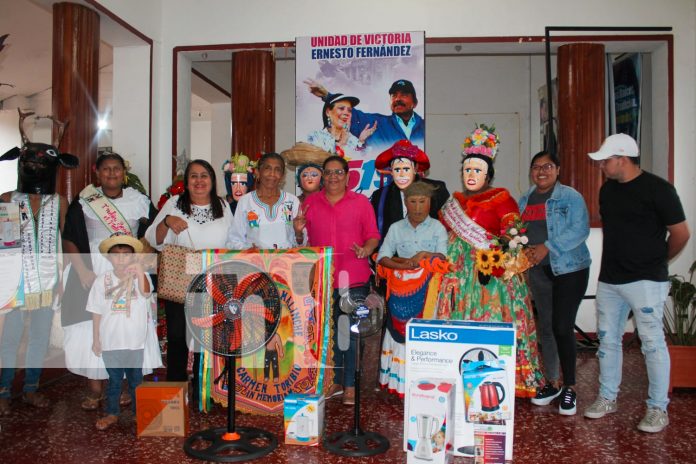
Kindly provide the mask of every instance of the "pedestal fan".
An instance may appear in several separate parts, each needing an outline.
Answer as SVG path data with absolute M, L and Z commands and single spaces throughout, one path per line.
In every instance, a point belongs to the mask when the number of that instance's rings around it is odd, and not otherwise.
M 384 299 L 376 293 L 370 292 L 365 288 L 360 287 L 347 290 L 341 297 L 339 305 L 343 313 L 340 318 L 349 318 L 350 334 L 356 338 L 355 387 L 354 423 L 352 430 L 328 434 L 323 441 L 323 448 L 332 453 L 345 456 L 358 457 L 370 456 L 386 452 L 390 445 L 387 438 L 377 433 L 362 430 L 360 423 L 360 380 L 361 374 L 360 357 L 360 343 L 361 337 L 367 337 L 380 331 L 385 311 Z M 339 346 L 347 342 L 339 339 Z M 342 321 L 339 319 L 338 326 L 342 326 Z
M 262 349 L 277 330 L 281 313 L 281 302 L 277 288 L 270 276 L 250 264 L 239 261 L 226 261 L 214 265 L 193 279 L 188 291 L 185 303 L 187 323 L 199 345 L 219 356 L 224 356 L 228 395 L 227 427 L 206 429 L 195 433 L 185 441 L 184 449 L 187 454 L 198 459 L 221 462 L 235 462 L 255 459 L 271 453 L 277 446 L 277 438 L 265 430 L 249 427 L 237 427 L 235 423 L 235 385 L 236 359 Z

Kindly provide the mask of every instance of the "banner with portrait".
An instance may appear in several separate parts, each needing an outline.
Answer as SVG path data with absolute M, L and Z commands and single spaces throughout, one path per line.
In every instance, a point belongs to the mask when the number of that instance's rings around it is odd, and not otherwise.
M 287 250 L 257 250 L 252 252 L 241 250 L 207 250 L 203 252 L 203 261 L 205 268 L 227 260 L 243 261 L 268 274 L 276 286 L 281 306 L 280 322 L 275 333 L 268 335 L 265 347 L 236 360 L 234 376 L 236 380 L 236 407 L 243 411 L 266 414 L 282 413 L 284 397 L 290 393 L 311 393 L 322 392 L 333 383 L 333 370 L 329 367 L 332 351 L 332 330 L 330 313 L 332 293 L 332 248 L 306 247 Z M 212 367 L 211 375 L 202 376 L 212 400 L 226 406 L 228 386 L 224 375 L 225 357 L 201 352 L 201 363 Z
M 612 64 L 613 87 L 611 86 L 613 93 L 613 120 L 616 124 L 611 133 L 624 133 L 630 135 L 640 144 L 641 104 L 641 53 L 631 53 L 619 56 Z
M 296 140 L 311 143 L 329 152 L 345 157 L 349 165 L 348 188 L 369 196 L 380 184 L 380 174 L 375 171 L 374 159 L 397 140 L 406 139 L 425 150 L 424 31 L 301 37 L 296 38 Z

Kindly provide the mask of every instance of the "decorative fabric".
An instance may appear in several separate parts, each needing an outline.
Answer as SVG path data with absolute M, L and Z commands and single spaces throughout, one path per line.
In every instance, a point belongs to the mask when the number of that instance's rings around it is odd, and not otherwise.
M 236 406 L 242 411 L 265 414 L 282 414 L 284 398 L 288 393 L 309 393 L 326 392 L 333 383 L 333 369 L 324 369 L 330 362 L 333 351 L 331 315 L 332 301 L 332 269 L 334 256 L 331 248 L 308 247 L 285 250 L 262 250 L 254 253 L 237 250 L 207 250 L 203 252 L 203 261 L 206 267 L 225 260 L 242 260 L 270 273 L 277 286 L 281 300 L 281 320 L 277 330 L 284 353 L 278 360 L 279 373 L 264 379 L 264 360 L 266 349 L 261 349 L 240 359 L 232 359 L 236 382 Z M 208 398 L 227 406 L 227 394 L 226 375 L 220 378 L 225 366 L 225 357 L 201 353 L 201 399 Z M 204 411 L 208 405 L 202 404 Z M 314 281 L 309 280 L 313 274 Z
M 542 378 L 542 374 L 539 368 L 537 338 L 528 288 L 522 276 L 517 274 L 507 280 L 492 275 L 485 286 L 480 282 L 476 265 L 477 248 L 459 235 L 443 215 L 446 225 L 450 227 L 448 242 L 448 257 L 455 269 L 443 276 L 437 302 L 437 316 L 441 319 L 468 320 L 500 322 L 512 322 L 516 324 L 517 350 L 516 397 L 533 397 Z M 450 210 L 451 217 L 464 224 L 464 213 L 471 218 L 482 218 L 490 224 L 505 222 L 509 216 L 514 218 L 517 211 L 511 208 L 507 199 L 510 195 L 502 189 L 495 189 L 468 197 L 455 193 L 455 201 L 459 204 L 459 208 Z
M 12 201 L 18 203 L 20 212 L 20 230 L 22 242 L 22 259 L 25 299 L 25 305 L 23 309 L 32 310 L 50 306 L 53 299 L 53 289 L 58 280 L 61 267 L 60 250 L 60 198 L 58 194 L 42 195 L 40 208 L 36 213 L 32 210 L 28 193 L 13 192 Z

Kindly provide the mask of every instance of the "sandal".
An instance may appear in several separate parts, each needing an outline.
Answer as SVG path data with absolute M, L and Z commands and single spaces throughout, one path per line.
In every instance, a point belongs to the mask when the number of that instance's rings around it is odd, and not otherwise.
M 93 396 L 93 393 L 87 395 L 80 405 L 83 410 L 91 411 L 95 410 L 99 408 L 100 404 L 105 398 L 103 395 L 98 396 Z
M 95 426 L 98 430 L 103 431 L 107 429 L 118 422 L 118 416 L 114 415 L 107 415 L 97 420 Z
M 132 401 L 132 399 L 129 393 L 125 391 L 121 393 L 119 400 L 119 404 L 121 407 L 125 407 L 131 405 Z
M 22 395 L 22 401 L 26 404 L 30 405 L 37 408 L 45 408 L 50 405 L 50 401 L 42 394 L 38 392 L 24 392 Z
M 0 398 L 0 417 L 3 416 L 7 416 L 11 414 L 11 410 L 10 399 L 8 398 Z
M 326 394 L 326 399 L 328 399 L 340 396 L 344 394 L 344 391 L 342 385 L 338 384 L 334 384 L 333 383 Z

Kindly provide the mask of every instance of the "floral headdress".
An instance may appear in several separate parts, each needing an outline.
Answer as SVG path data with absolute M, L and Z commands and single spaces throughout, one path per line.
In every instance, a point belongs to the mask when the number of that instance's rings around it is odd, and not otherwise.
M 222 167 L 222 171 L 227 171 L 231 173 L 247 173 L 252 174 L 256 166 L 256 162 L 252 161 L 244 154 L 240 152 L 232 155 L 229 161 L 225 161 Z
M 489 157 L 493 160 L 497 153 L 500 142 L 499 138 L 495 132 L 495 126 L 488 126 L 484 124 L 476 124 L 476 129 L 467 137 L 462 145 L 464 155 L 477 154 Z

